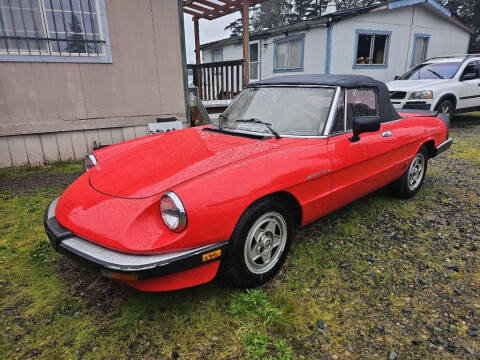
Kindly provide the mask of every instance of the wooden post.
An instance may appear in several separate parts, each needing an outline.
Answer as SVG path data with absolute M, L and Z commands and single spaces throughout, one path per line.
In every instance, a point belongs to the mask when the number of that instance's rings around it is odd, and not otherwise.
M 245 86 L 249 81 L 249 0 L 243 0 L 242 5 L 242 26 L 243 48 L 243 58 L 244 62 L 243 77 L 243 85 Z
M 196 59 L 196 63 L 198 66 L 201 62 L 200 48 L 199 29 L 199 20 L 197 17 L 193 17 L 194 26 L 195 46 Z

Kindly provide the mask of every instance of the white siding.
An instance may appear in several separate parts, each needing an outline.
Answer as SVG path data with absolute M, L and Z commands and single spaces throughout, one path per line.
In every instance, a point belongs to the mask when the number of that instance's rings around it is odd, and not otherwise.
M 422 4 L 389 10 L 385 9 L 372 12 L 335 23 L 332 28 L 330 67 L 330 74 L 358 74 L 371 76 L 379 80 L 387 81 L 392 79 L 396 75 L 400 75 L 410 68 L 415 34 L 430 34 L 427 57 L 466 53 L 471 35 L 465 30 L 452 22 L 452 20 L 440 14 L 430 6 Z M 327 30 L 324 26 L 305 30 L 304 65 L 304 72 L 273 72 L 274 41 L 286 36 L 279 35 L 261 39 L 261 79 L 291 74 L 312 73 L 325 73 L 326 50 L 327 44 Z M 356 30 L 374 30 L 391 32 L 388 59 L 388 66 L 380 68 L 353 68 L 356 44 Z M 223 60 L 234 60 L 242 58 L 242 51 L 241 42 L 223 47 Z M 211 62 L 211 50 L 202 51 L 203 62 Z M 288 33 L 289 37 L 303 32 L 299 31 Z
M 430 57 L 453 54 L 463 54 L 467 53 L 470 40 L 470 35 L 466 31 L 455 25 L 434 14 L 423 7 L 418 7 L 415 9 L 414 22 L 414 29 L 413 33 L 431 34 L 431 36 L 428 51 L 428 56 Z M 413 49 L 413 37 L 409 51 L 409 66 Z
M 395 75 L 400 75 L 410 68 L 415 33 L 431 34 L 428 50 L 428 57 L 466 52 L 469 40 L 469 33 L 421 5 L 389 10 L 384 10 L 373 12 L 340 22 L 334 25 L 332 39 L 331 73 L 348 73 L 366 75 L 385 81 L 392 80 Z M 392 31 L 388 59 L 388 66 L 384 68 L 369 68 L 353 69 L 356 35 L 356 29 L 387 31 Z
M 279 72 L 275 73 L 273 69 L 274 46 L 274 41 L 284 38 L 284 35 L 277 36 L 266 39 L 262 39 L 262 58 L 261 73 L 262 79 L 279 76 L 307 73 L 324 73 L 325 67 L 326 40 L 327 36 L 326 28 L 313 28 L 308 31 L 289 33 L 289 36 L 305 33 L 304 60 L 304 72 Z
M 225 61 L 238 60 L 243 58 L 243 50 L 242 45 L 241 43 L 238 43 L 229 45 L 223 47 L 223 61 Z M 212 62 L 212 49 L 210 49 L 202 51 L 202 63 L 207 63 Z

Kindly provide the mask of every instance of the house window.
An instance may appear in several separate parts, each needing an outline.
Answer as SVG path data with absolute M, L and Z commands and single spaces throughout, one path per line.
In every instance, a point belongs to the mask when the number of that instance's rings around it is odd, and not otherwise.
M 216 49 L 212 50 L 212 62 L 219 62 L 223 61 L 223 49 Z
M 430 35 L 420 34 L 415 34 L 411 65 L 412 66 L 416 65 L 425 61 L 426 60 L 428 51 L 428 47 Z
M 2 59 L 13 60 L 19 56 L 29 56 L 68 57 L 72 58 L 79 57 L 104 57 L 106 53 L 106 43 L 103 37 L 103 30 L 100 13 L 101 4 L 104 10 L 104 0 L 0 0 L 0 55 Z
M 249 47 L 249 76 L 251 81 L 254 81 L 259 80 L 259 64 L 260 66 L 259 57 L 259 43 L 257 42 L 255 43 L 251 43 Z
M 275 42 L 274 57 L 274 72 L 291 71 L 303 71 L 304 43 L 304 34 L 300 35 L 294 36 L 288 38 L 279 40 Z
M 391 33 L 387 32 L 362 30 L 357 30 L 356 43 L 356 48 L 354 66 L 379 66 L 383 67 L 387 66 L 388 60 L 388 52 Z

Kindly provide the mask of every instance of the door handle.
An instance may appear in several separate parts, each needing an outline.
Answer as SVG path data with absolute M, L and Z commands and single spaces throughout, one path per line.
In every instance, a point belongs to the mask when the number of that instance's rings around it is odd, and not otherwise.
M 392 132 L 390 131 L 385 131 L 383 132 L 382 133 L 382 137 L 388 137 L 392 136 Z

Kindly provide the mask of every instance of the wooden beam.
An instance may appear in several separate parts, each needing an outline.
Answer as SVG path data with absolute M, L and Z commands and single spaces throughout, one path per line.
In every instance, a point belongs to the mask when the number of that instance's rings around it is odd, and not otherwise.
M 194 16 L 198 16 L 202 14 L 198 12 L 195 12 L 186 8 L 184 8 L 183 11 L 184 13 Z
M 213 9 L 219 6 L 219 4 L 218 3 L 214 3 L 208 0 L 195 0 L 195 2 L 201 4 L 205 6 L 207 6 Z M 193 1 L 192 2 L 193 4 Z
M 211 11 L 211 8 L 208 8 L 201 4 L 199 5 L 195 4 L 192 4 L 188 5 L 188 8 L 192 9 L 196 11 L 198 11 L 203 14 L 206 11 Z
M 194 27 L 195 44 L 196 62 L 197 65 L 201 63 L 200 50 L 200 45 L 199 26 L 199 21 L 198 17 L 193 17 Z
M 198 16 L 211 20 L 216 18 L 221 17 L 233 11 L 236 11 L 241 9 L 241 3 L 240 5 L 241 0 L 222 0 L 220 1 L 224 4 L 219 4 L 215 6 L 215 8 L 209 11 L 206 11 L 202 16 Z
M 213 2 L 210 0 L 184 0 L 183 2 L 185 11 L 184 12 L 195 16 L 209 20 L 213 20 L 215 19 L 237 11 L 241 11 L 242 7 L 242 0 L 214 0 L 217 2 Z M 253 6 L 265 0 L 248 0 L 249 6 Z
M 242 5 L 242 29 L 243 51 L 243 58 L 244 64 L 243 77 L 243 81 L 244 87 L 249 81 L 249 0 L 243 0 Z

